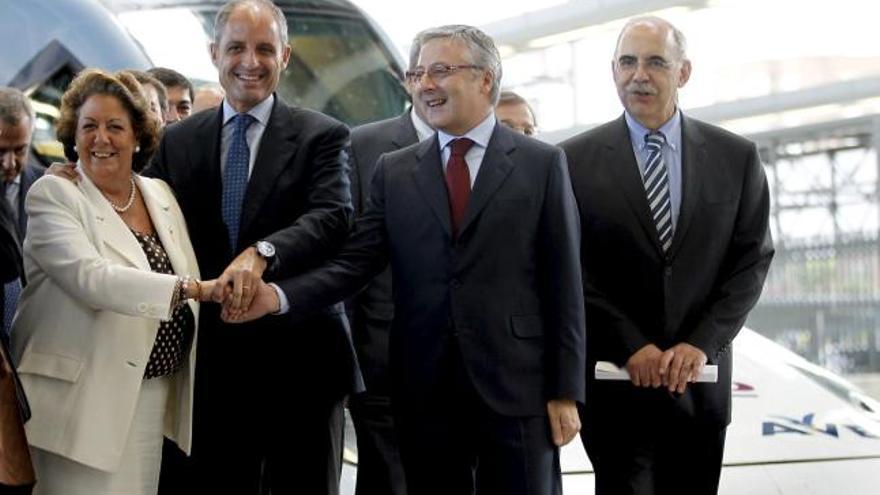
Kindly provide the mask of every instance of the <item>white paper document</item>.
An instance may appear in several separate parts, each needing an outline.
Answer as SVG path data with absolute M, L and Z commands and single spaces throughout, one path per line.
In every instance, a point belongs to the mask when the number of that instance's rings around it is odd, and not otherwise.
M 614 363 L 606 361 L 597 361 L 595 368 L 595 380 L 630 380 L 630 376 L 628 372 L 625 368 L 618 368 Z M 717 365 L 705 365 L 696 382 L 712 383 L 716 383 L 718 379 L 718 370 Z

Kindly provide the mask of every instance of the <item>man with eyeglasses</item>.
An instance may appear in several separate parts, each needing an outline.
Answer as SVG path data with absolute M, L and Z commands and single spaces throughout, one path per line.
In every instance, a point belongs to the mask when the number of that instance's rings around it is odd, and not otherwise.
M 393 404 L 408 492 L 415 495 L 501 494 L 544 495 L 562 492 L 558 448 L 572 439 L 580 428 L 575 402 L 583 402 L 585 342 L 577 212 L 562 151 L 519 134 L 498 123 L 492 110 L 499 94 L 502 62 L 492 39 L 474 27 L 455 25 L 425 30 L 417 36 L 420 52 L 417 66 L 407 74 L 417 99 L 424 105 L 427 122 L 439 132 L 424 142 L 381 156 L 373 178 L 370 199 L 349 240 L 334 260 L 305 274 L 278 283 L 295 314 L 350 295 L 390 264 L 393 274 L 395 313 L 390 336 L 390 358 Z M 225 315 L 230 320 L 247 320 L 279 309 L 269 286 L 262 285 L 249 312 Z
M 731 402 L 731 343 L 759 296 L 774 251 L 769 230 L 769 196 L 765 175 L 754 144 L 736 135 L 686 116 L 678 107 L 677 90 L 686 84 L 692 71 L 683 34 L 668 22 L 652 16 L 629 20 L 619 37 L 612 66 L 617 91 L 625 109 L 624 116 L 562 143 L 570 164 L 572 182 L 582 221 L 582 257 L 586 311 L 588 316 L 587 405 L 581 412 L 583 441 L 594 467 L 597 495 L 642 494 L 710 495 L 717 492 Z M 592 379 L 596 360 L 612 361 L 629 371 L 630 382 L 600 382 Z M 707 363 L 718 365 L 718 383 L 694 383 Z
M 350 397 L 348 405 L 357 435 L 358 466 L 355 495 L 406 495 L 405 478 L 400 458 L 399 445 L 395 431 L 391 398 L 391 379 L 388 363 L 389 335 L 394 313 L 391 272 L 389 267 L 374 279 L 346 305 L 352 328 L 352 337 L 367 391 Z M 425 140 L 433 136 L 435 131 L 426 122 L 424 102 L 417 98 L 412 98 L 412 107 L 399 116 L 377 122 L 366 124 L 352 129 L 349 158 L 352 199 L 356 215 L 364 212 L 369 198 L 370 186 L 379 156 Z M 421 46 L 417 38 L 411 46 L 409 68 L 417 66 Z M 413 89 L 409 79 L 405 79 L 405 89 L 412 97 Z

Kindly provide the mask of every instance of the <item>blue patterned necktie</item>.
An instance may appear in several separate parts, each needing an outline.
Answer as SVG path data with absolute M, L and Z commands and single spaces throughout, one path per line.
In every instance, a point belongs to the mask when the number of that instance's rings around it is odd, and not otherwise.
M 21 291 L 21 286 L 20 279 L 16 279 L 3 285 L 4 293 L 3 331 L 7 337 L 10 335 L 12 321 L 14 316 Z
M 250 152 L 246 137 L 246 132 L 249 127 L 256 120 L 252 115 L 239 113 L 232 119 L 235 126 L 233 136 L 228 151 L 223 180 L 222 199 L 222 217 L 228 231 L 230 247 L 236 253 L 242 207 L 248 181 L 249 164 Z
M 649 207 L 664 254 L 668 250 L 672 243 L 673 232 L 668 174 L 662 155 L 662 148 L 665 143 L 665 136 L 659 132 L 653 132 L 645 136 L 646 144 L 649 154 L 645 167 L 644 181 Z

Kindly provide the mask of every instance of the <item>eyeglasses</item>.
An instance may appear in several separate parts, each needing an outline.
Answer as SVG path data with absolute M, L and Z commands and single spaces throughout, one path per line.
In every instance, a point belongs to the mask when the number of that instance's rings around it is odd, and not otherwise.
M 463 69 L 470 69 L 483 70 L 482 66 L 470 64 L 451 65 L 441 64 L 434 64 L 427 68 L 418 67 L 412 71 L 407 71 L 405 74 L 406 79 L 412 83 L 419 83 L 426 74 L 431 79 L 436 82 L 443 80 L 457 71 Z

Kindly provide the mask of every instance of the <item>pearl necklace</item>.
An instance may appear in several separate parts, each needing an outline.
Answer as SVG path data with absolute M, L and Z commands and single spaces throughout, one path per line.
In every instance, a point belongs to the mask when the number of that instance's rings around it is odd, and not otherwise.
M 136 197 L 136 191 L 135 182 L 132 174 L 130 177 L 130 182 L 131 190 L 127 202 L 122 206 L 117 205 L 111 201 L 109 197 L 105 196 L 113 209 L 119 213 L 124 213 L 130 209 L 133 204 Z

